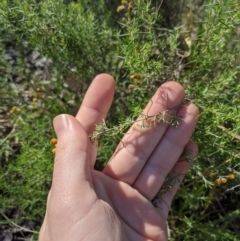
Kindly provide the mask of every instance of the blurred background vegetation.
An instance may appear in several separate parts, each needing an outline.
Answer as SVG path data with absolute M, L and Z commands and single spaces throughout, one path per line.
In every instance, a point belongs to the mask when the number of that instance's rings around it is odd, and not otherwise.
M 171 0 L 100 1 L 16 0 L 1 0 L 0 5 L 0 165 L 0 238 L 13 235 L 10 240 L 16 240 L 20 237 L 25 240 L 37 240 L 37 235 L 23 229 L 29 229 L 37 232 L 43 219 L 47 193 L 50 186 L 53 161 L 52 147 L 49 142 L 54 135 L 52 124 L 53 117 L 63 112 L 75 115 L 86 90 L 94 76 L 103 72 L 113 74 L 117 84 L 115 99 L 107 120 L 109 126 L 118 125 L 132 113 L 144 107 L 159 85 L 169 80 L 174 80 L 182 84 L 186 90 L 188 98 L 200 108 L 199 122 L 193 138 L 199 145 L 199 156 L 188 173 L 173 203 L 168 221 L 171 231 L 171 240 L 212 240 L 223 241 L 240 240 L 240 99 L 239 95 L 240 87 L 240 3 L 236 0 Z M 102 135 L 98 157 L 98 165 L 104 165 L 112 153 L 120 137 L 110 140 Z

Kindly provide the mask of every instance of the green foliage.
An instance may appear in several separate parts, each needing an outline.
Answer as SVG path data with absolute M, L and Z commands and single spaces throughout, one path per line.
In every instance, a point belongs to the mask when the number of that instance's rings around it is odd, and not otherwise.
M 51 169 L 52 156 L 50 151 L 49 144 L 46 140 L 46 131 L 50 132 L 49 127 L 49 117 L 48 117 L 40 121 L 38 119 L 34 121 L 34 128 L 29 129 L 29 124 L 23 120 L 19 120 L 18 133 L 25 133 L 24 137 L 18 136 L 21 147 L 21 151 L 18 155 L 17 160 L 10 162 L 2 168 L 0 177 L 1 179 L 1 191 L 3 198 L 0 203 L 4 209 L 7 207 L 10 211 L 20 212 L 17 219 L 22 219 L 26 217 L 36 220 L 43 216 L 46 199 L 46 189 L 49 189 L 49 185 L 51 180 L 51 175 L 52 167 Z
M 105 71 L 111 71 L 110 64 L 113 60 L 115 56 L 111 51 L 115 43 L 111 28 L 108 28 L 107 13 L 104 20 L 98 16 L 104 13 L 100 10 L 96 13 L 91 10 L 91 4 L 84 6 L 79 3 L 72 2 L 66 5 L 64 2 L 55 0 L 46 0 L 40 1 L 37 5 L 35 0 L 29 1 L 11 1 L 5 0 L 0 3 L 0 15 L 2 32 L 8 37 L 20 45 L 23 40 L 27 41 L 32 48 L 38 47 L 43 54 L 48 56 L 53 60 L 56 67 L 65 74 L 71 73 L 72 74 L 77 73 L 78 78 L 90 79 L 97 73 Z M 92 9 L 96 9 L 96 4 L 94 4 Z M 104 7 L 103 3 L 98 5 Z
M 15 88 L 8 85 L 4 85 L 0 92 L 4 109 L 7 109 L 6 117 L 12 120 L 12 128 L 7 130 L 5 136 L 0 142 L 0 158 L 1 162 L 0 175 L 0 180 L 1 206 L 0 211 L 11 217 L 17 223 L 21 224 L 23 220 L 33 220 L 38 223 L 42 218 L 44 213 L 47 195 L 47 191 L 50 187 L 52 171 L 53 156 L 49 142 L 51 138 L 55 135 L 52 126 L 52 118 L 61 112 L 70 112 L 69 106 L 59 97 L 64 88 L 59 89 L 61 81 L 59 78 L 58 82 L 50 81 L 41 81 L 41 83 L 25 83 L 29 88 L 32 87 L 31 91 L 24 91 L 20 89 L 17 93 Z M 54 94 L 47 87 L 50 83 L 52 86 L 57 85 Z M 24 92 L 28 93 L 28 100 L 24 103 L 22 99 Z M 42 92 L 35 92 L 36 85 Z M 8 220 L 1 219 L 1 224 Z M 71 94 L 65 92 L 65 98 L 68 98 L 67 94 Z M 7 102 L 9 106 L 5 105 Z
M 116 10 L 120 2 L 102 1 L 95 2 L 81 1 L 67 3 L 55 0 L 43 0 L 38 3 L 34 1 L 11 1 L 3 0 L 0 4 L 0 21 L 2 41 L 1 53 L 3 57 L 6 39 L 10 39 L 21 49 L 22 41 L 27 41 L 30 49 L 38 48 L 41 53 L 51 58 L 55 77 L 43 81 L 31 80 L 26 83 L 33 91 L 30 100 L 34 97 L 38 99 L 38 103 L 29 102 L 19 105 L 18 101 L 21 96 L 21 91 L 17 92 L 10 85 L 4 84 L 6 76 L 11 77 L 11 66 L 1 58 L 0 76 L 1 92 L 1 106 L 5 106 L 8 111 L 14 106 L 19 107 L 10 115 L 13 121 L 14 131 L 0 140 L 1 161 L 0 178 L 1 208 L 9 215 L 16 209 L 15 219 L 19 224 L 23 218 L 39 219 L 43 217 L 47 192 L 51 181 L 52 157 L 49 141 L 53 134 L 51 120 L 57 114 L 64 111 L 72 113 L 70 103 L 75 101 L 76 94 L 64 86 L 65 77 L 69 76 L 83 80 L 88 84 L 92 77 L 101 72 L 113 73 L 117 83 L 117 90 L 112 109 L 104 125 L 98 127 L 101 134 L 98 161 L 105 164 L 128 125 L 132 123 L 161 83 L 172 79 L 182 84 L 185 88 L 187 96 L 200 108 L 199 122 L 193 138 L 199 145 L 199 157 L 193 164 L 173 204 L 169 219 L 169 224 L 172 231 L 172 240 L 238 240 L 240 236 L 239 229 L 239 188 L 240 172 L 239 168 L 240 132 L 240 100 L 239 96 L 240 56 L 239 30 L 240 22 L 240 4 L 235 0 L 224 1 L 220 0 L 191 1 L 173 1 L 171 6 L 166 2 L 137 0 L 131 11 L 127 5 L 118 14 Z M 19 59 L 20 74 L 28 78 L 24 62 Z M 227 183 L 215 187 L 214 180 L 226 178 Z M 34 91 L 39 86 L 46 97 Z M 228 178 L 231 173 L 236 174 L 234 179 Z M 171 16 L 175 11 L 180 13 Z

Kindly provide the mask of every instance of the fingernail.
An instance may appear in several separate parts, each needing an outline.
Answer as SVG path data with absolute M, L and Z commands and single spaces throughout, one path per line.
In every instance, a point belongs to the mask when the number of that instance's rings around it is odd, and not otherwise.
M 60 133 L 61 132 L 65 130 L 70 129 L 70 121 L 67 115 L 63 114 L 60 115 L 54 118 L 53 123 L 54 128 L 57 135 L 57 137 Z

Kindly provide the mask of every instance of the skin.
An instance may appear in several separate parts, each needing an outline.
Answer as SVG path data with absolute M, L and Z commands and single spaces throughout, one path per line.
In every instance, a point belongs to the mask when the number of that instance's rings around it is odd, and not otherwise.
M 115 82 L 109 74 L 101 74 L 94 79 L 86 94 L 76 117 L 68 115 L 61 115 L 56 117 L 53 122 L 58 141 L 51 189 L 48 196 L 46 214 L 40 232 L 39 241 L 51 241 L 55 240 L 62 241 L 95 241 L 168 241 L 166 221 L 168 216 L 169 208 L 178 188 L 180 183 L 176 183 L 163 195 L 158 204 L 158 208 L 154 207 L 151 201 L 163 184 L 168 174 L 172 172 L 179 173 L 180 182 L 190 167 L 190 163 L 181 159 L 184 148 L 192 150 L 193 159 L 197 156 L 198 149 L 196 144 L 190 140 L 192 134 L 197 123 L 198 109 L 193 103 L 183 107 L 181 104 L 184 97 L 184 88 L 179 84 L 172 81 L 166 83 L 159 88 L 146 107 L 144 113 L 150 116 L 167 109 L 172 113 L 176 112 L 182 119 L 177 129 L 165 123 L 156 125 L 153 129 L 147 128 L 140 131 L 136 123 L 131 127 L 123 138 L 109 162 L 101 173 L 93 169 L 96 159 L 97 145 L 91 143 L 88 136 L 94 131 L 96 124 L 100 124 L 106 117 L 113 99 L 115 88 Z

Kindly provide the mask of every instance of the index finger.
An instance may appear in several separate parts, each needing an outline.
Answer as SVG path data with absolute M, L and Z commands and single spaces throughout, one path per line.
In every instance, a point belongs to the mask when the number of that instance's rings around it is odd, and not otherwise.
M 95 77 L 87 91 L 85 95 L 84 99 L 78 112 L 75 118 L 79 121 L 86 131 L 89 136 L 95 131 L 96 125 L 100 124 L 106 117 L 112 103 L 113 98 L 115 90 L 115 82 L 111 75 L 105 74 L 100 74 Z M 92 168 L 96 162 L 97 145 L 92 145 L 90 150 L 91 155 L 90 160 Z
M 85 95 L 84 99 L 78 112 L 76 118 L 82 125 L 86 131 L 89 135 L 93 133 L 95 129 L 96 125 L 100 124 L 106 117 L 112 103 L 113 98 L 115 90 L 115 82 L 111 75 L 105 74 L 100 74 L 95 77 Z

